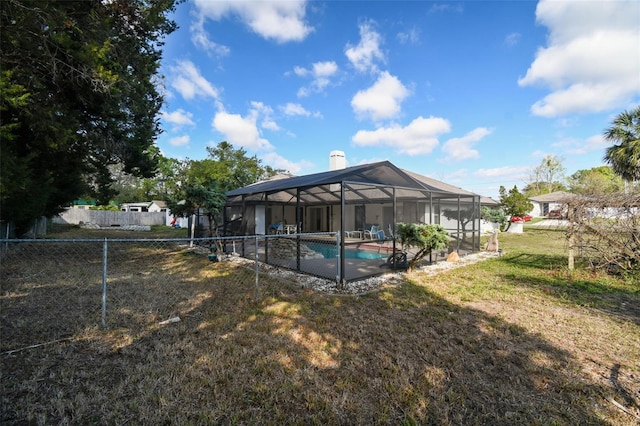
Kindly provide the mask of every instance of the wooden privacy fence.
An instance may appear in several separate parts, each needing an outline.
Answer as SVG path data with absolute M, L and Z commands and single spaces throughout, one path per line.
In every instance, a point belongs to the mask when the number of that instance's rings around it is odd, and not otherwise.
M 101 226 L 116 226 L 139 225 L 162 225 L 166 224 L 166 216 L 165 212 L 133 212 L 113 211 L 95 210 L 69 209 L 64 212 L 60 213 L 58 217 L 54 219 L 55 223 L 79 224 L 86 223 L 95 224 Z

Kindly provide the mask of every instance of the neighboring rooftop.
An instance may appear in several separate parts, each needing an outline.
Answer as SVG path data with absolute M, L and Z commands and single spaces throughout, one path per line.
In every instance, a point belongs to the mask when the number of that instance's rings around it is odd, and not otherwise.
M 539 195 L 534 197 L 530 197 L 531 202 L 532 201 L 545 203 L 562 202 L 569 200 L 576 195 L 574 194 L 563 191 L 557 191 L 551 193 Z

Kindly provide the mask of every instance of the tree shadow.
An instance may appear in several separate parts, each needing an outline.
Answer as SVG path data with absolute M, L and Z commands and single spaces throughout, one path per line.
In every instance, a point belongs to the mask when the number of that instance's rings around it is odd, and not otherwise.
M 506 263 L 521 268 L 528 268 L 541 273 L 529 274 L 523 280 L 523 273 L 506 272 L 497 274 L 515 285 L 538 289 L 563 301 L 599 310 L 614 318 L 640 325 L 640 287 L 636 289 L 627 288 L 623 289 L 611 287 L 600 280 L 575 276 L 565 269 L 566 258 L 558 255 L 532 254 L 518 254 L 500 259 Z
M 412 424 L 624 424 L 625 418 L 600 405 L 609 391 L 585 377 L 573 356 L 521 327 L 482 311 L 450 303 L 421 286 L 409 283 L 363 296 L 330 296 L 302 289 L 295 283 L 261 277 L 261 299 L 256 301 L 254 283 L 245 279 L 243 268 L 234 268 L 226 274 L 205 279 L 210 294 L 180 314 L 181 322 L 151 327 L 124 345 L 108 345 L 110 333 L 29 354 L 32 370 L 21 377 L 26 383 L 12 383 L 16 378 L 10 375 L 3 385 L 3 423 L 12 424 L 26 423 L 26 413 L 17 408 L 21 404 L 32 404 L 35 418 L 45 418 L 47 423 L 65 422 L 118 424 L 134 421 L 158 424 L 333 424 L 337 425 Z M 216 265 L 211 268 L 229 269 L 230 265 Z

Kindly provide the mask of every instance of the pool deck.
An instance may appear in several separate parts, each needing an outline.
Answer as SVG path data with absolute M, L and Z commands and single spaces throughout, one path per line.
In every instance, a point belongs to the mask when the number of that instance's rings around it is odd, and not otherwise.
M 300 258 L 299 264 L 297 258 L 279 258 L 275 256 L 269 256 L 268 263 L 303 273 L 333 280 L 338 278 L 339 269 L 338 258 Z M 370 277 L 393 272 L 393 268 L 388 264 L 384 255 L 381 259 L 358 259 L 344 258 L 344 280 L 349 281 L 356 281 Z M 379 252 L 383 255 L 393 253 L 393 240 L 383 241 L 349 237 L 345 239 L 345 248 L 354 248 Z M 303 242 L 320 242 L 335 243 L 335 237 L 309 236 L 301 234 Z M 446 259 L 446 255 L 435 253 L 426 262 L 431 263 Z M 244 257 L 252 258 L 254 250 L 249 245 Z M 264 246 L 259 249 L 259 258 L 264 262 Z M 296 238 L 296 235 L 284 234 L 281 238 Z M 396 250 L 400 250 L 401 246 L 396 241 Z

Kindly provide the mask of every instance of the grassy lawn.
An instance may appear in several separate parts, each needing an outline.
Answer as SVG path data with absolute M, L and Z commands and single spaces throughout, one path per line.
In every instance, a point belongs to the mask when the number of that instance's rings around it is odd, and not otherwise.
M 404 283 L 362 296 L 332 296 L 301 289 L 296 283 L 261 277 L 261 300 L 256 300 L 253 279 L 248 271 L 225 262 L 210 263 L 204 258 L 180 264 L 180 282 L 191 297 L 179 307 L 181 322 L 160 325 L 154 316 L 136 327 L 89 328 L 61 342 L 1 355 L 2 424 L 334 424 L 339 425 L 412 424 L 554 424 L 637 425 L 640 419 L 640 283 L 583 270 L 571 273 L 567 269 L 562 232 L 526 227 L 524 235 L 499 235 L 504 256 L 434 275 L 414 271 Z M 138 259 L 135 268 L 163 270 L 169 283 L 180 259 L 159 255 L 151 266 Z

